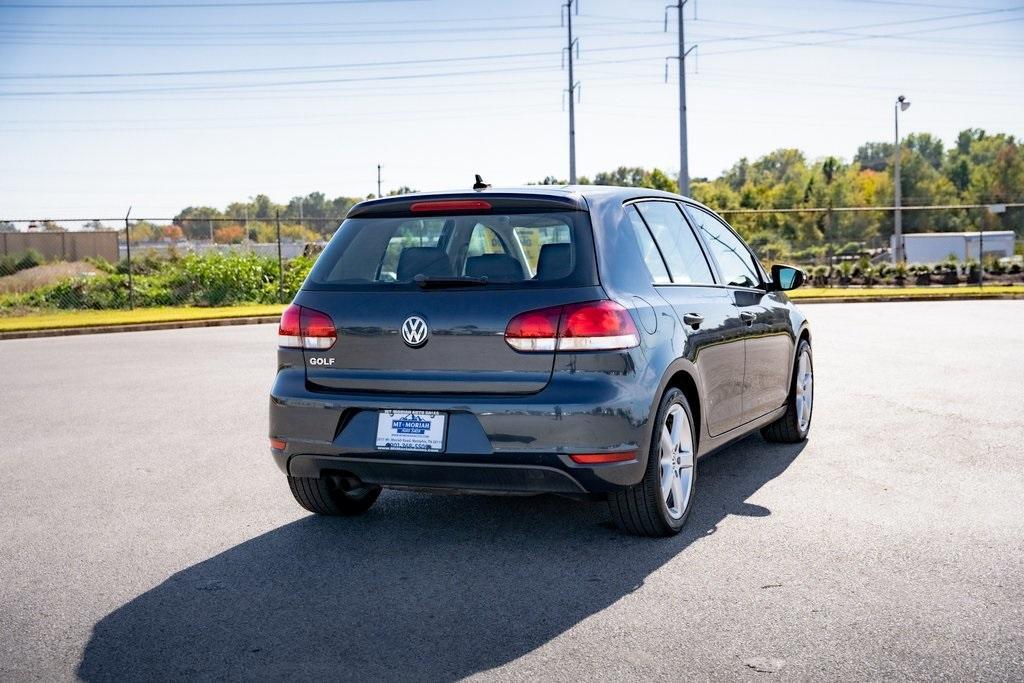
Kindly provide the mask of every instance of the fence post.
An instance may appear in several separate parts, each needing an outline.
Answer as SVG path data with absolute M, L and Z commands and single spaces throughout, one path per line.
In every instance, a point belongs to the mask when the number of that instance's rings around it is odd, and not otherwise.
M 129 218 L 132 207 L 130 206 L 125 217 L 125 226 L 128 269 L 129 291 L 129 309 L 132 310 L 134 308 L 132 263 Z
M 978 283 L 979 289 L 983 288 L 984 272 L 984 239 L 985 219 L 988 216 L 983 216 L 980 225 L 979 236 Z
M 278 260 L 278 267 L 279 297 L 279 303 L 284 303 L 283 269 L 282 247 L 281 238 L 281 228 L 280 211 L 276 210 L 276 217 L 277 244 Z

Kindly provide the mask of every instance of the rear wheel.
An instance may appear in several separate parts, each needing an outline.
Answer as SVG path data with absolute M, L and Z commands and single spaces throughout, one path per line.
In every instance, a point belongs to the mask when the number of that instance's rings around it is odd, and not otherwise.
M 646 471 L 640 483 L 609 495 L 609 504 L 612 515 L 619 528 L 633 534 L 647 536 L 668 536 L 676 534 L 683 526 L 691 508 L 696 477 L 695 460 L 696 444 L 691 410 L 685 397 L 679 389 L 672 388 L 663 397 L 654 426 Z
M 790 392 L 787 402 L 786 411 L 781 418 L 762 429 L 761 434 L 767 441 L 783 443 L 799 443 L 807 438 L 811 423 L 813 404 L 813 366 L 810 344 L 805 340 L 801 340 L 797 350 Z
M 327 475 L 319 478 L 288 477 L 289 486 L 296 501 L 305 509 L 320 515 L 341 515 L 348 516 L 361 514 L 372 506 L 380 494 L 381 487 L 365 485 L 347 488 L 344 478 Z

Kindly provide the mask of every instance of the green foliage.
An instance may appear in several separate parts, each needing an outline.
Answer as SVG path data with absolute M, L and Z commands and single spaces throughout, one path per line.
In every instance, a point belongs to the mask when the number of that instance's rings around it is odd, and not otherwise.
M 218 253 L 174 255 L 170 258 L 159 258 L 151 252 L 133 260 L 132 269 L 135 307 L 145 307 L 175 305 L 220 306 L 247 303 L 279 303 L 278 264 L 276 259 L 246 252 L 223 254 Z M 127 308 L 129 304 L 129 286 L 126 261 L 113 264 L 97 261 L 97 274 L 93 276 L 67 279 L 22 295 L 12 295 L 0 301 L 0 308 L 114 309 Z M 284 300 L 290 300 L 298 290 L 316 258 L 300 256 L 285 263 L 283 276 Z
M 32 268 L 45 263 L 45 258 L 37 251 L 33 249 L 25 250 L 27 251 L 0 256 L 0 276 L 11 275 L 25 269 Z
M 592 184 L 599 185 L 627 186 L 636 187 L 645 187 L 670 192 L 678 192 L 678 183 L 659 168 L 648 170 L 641 167 L 628 167 L 622 166 L 611 172 L 602 172 L 595 175 Z

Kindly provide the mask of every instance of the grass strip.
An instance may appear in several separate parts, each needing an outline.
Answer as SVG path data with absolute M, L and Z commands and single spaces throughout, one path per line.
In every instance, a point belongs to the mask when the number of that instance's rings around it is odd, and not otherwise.
M 0 331 L 19 331 L 154 323 L 280 315 L 284 306 L 276 304 L 254 304 L 237 306 L 201 308 L 195 307 L 161 307 L 130 310 L 82 310 L 36 313 L 12 317 L 0 317 Z

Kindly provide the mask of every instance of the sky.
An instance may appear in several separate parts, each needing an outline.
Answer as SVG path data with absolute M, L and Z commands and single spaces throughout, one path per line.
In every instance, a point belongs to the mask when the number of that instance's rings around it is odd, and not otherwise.
M 379 163 L 384 191 L 404 186 L 425 190 L 469 188 L 476 172 L 497 188 L 568 175 L 567 72 L 562 68 L 566 38 L 559 0 L 153 0 L 0 0 L 0 218 L 107 218 L 119 216 L 167 217 L 192 204 L 220 207 L 263 192 L 279 203 L 312 191 L 352 197 L 375 193 Z M 901 133 L 928 131 L 950 143 L 963 128 L 975 127 L 1024 137 L 1024 3 L 1007 0 L 689 0 L 684 10 L 686 44 L 698 46 L 686 60 L 690 174 L 714 178 L 743 156 L 753 159 L 779 147 L 797 147 L 812 159 L 832 155 L 850 160 L 862 142 L 893 140 L 893 100 L 904 93 L 913 105 L 901 117 Z M 588 176 L 623 165 L 661 168 L 675 174 L 679 166 L 677 63 L 674 10 L 664 31 L 664 0 L 582 0 L 573 25 L 579 43 L 576 148 L 578 174 Z

